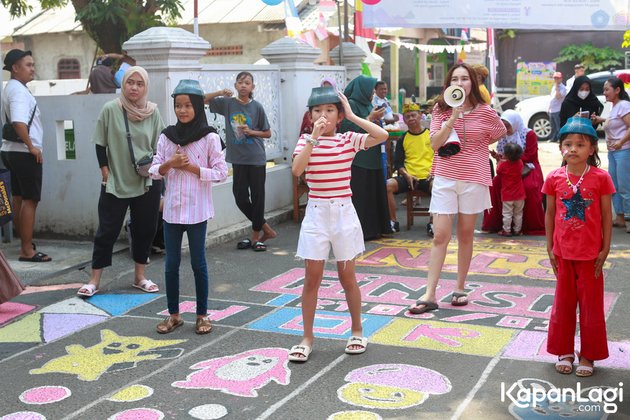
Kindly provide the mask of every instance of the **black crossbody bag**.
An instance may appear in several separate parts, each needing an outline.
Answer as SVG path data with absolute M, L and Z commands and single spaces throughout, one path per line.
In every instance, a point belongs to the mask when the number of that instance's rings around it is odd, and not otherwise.
M 6 120 L 7 122 L 3 125 L 2 130 L 2 138 L 8 141 L 19 143 L 23 143 L 23 139 L 20 139 L 7 114 L 5 113 Z M 27 125 L 27 129 L 30 133 L 30 128 L 37 108 L 37 104 L 36 104 L 31 114 L 29 121 Z
M 143 177 L 149 177 L 149 169 L 152 165 L 153 155 L 148 155 L 140 158 L 137 162 L 133 150 L 132 142 L 131 138 L 126 110 L 123 107 L 123 112 L 125 125 L 126 129 L 126 136 L 128 144 L 132 164 L 137 174 Z

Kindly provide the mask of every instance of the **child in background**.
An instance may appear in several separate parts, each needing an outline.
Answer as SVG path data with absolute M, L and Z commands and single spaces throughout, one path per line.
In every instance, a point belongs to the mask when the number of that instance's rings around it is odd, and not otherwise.
M 271 138 L 271 130 L 264 109 L 260 103 L 254 100 L 252 92 L 255 88 L 253 75 L 248 72 L 241 72 L 236 76 L 235 88 L 238 94 L 236 98 L 230 97 L 234 94 L 230 89 L 226 89 L 205 95 L 204 99 L 209 105 L 210 112 L 221 114 L 225 117 L 226 145 L 226 161 L 232 164 L 233 172 L 233 193 L 237 206 L 241 211 L 252 223 L 252 237 L 241 241 L 236 245 L 238 249 L 252 249 L 256 251 L 266 251 L 266 241 L 277 236 L 275 232 L 264 219 L 266 164 L 266 152 L 263 138 Z
M 301 300 L 304 331 L 301 343 L 290 348 L 289 361 L 303 362 L 308 360 L 314 339 L 313 328 L 319 286 L 322 280 L 325 263 L 332 247 L 337 266 L 339 279 L 344 290 L 352 321 L 351 334 L 344 351 L 349 354 L 365 353 L 368 339 L 362 335 L 361 310 L 361 293 L 356 281 L 354 258 L 364 251 L 363 233 L 357 214 L 352 204 L 350 182 L 352 161 L 357 152 L 384 142 L 388 136 L 387 132 L 375 124 L 356 116 L 353 112 L 346 97 L 331 87 L 313 88 L 308 104 L 314 124 L 313 135 L 302 135 L 295 147 L 292 174 L 297 177 L 306 171 L 306 179 L 309 189 L 308 202 L 301 228 L 296 256 L 305 260 L 305 277 Z M 346 119 L 363 129 L 367 134 L 351 132 L 336 134 L 336 128 L 345 115 Z
M 181 258 L 181 245 L 184 231 L 188 236 L 191 265 L 194 273 L 196 293 L 196 322 L 195 333 L 200 334 L 210 333 L 212 326 L 207 316 L 208 282 L 208 273 L 205 255 L 205 244 L 207 221 L 215 215 L 212 200 L 212 183 L 224 181 L 227 176 L 227 167 L 221 145 L 221 141 L 214 128 L 208 126 L 204 108 L 203 98 L 204 93 L 196 80 L 181 80 L 173 92 L 174 107 L 178 122 L 164 129 L 159 137 L 157 151 L 150 169 L 151 176 L 155 179 L 167 178 L 168 186 L 164 200 L 163 218 L 164 222 L 164 237 L 166 249 L 165 266 L 165 281 L 169 316 L 157 325 L 157 332 L 163 334 L 171 332 L 184 323 L 179 311 L 179 269 Z
M 543 186 L 543 192 L 548 198 L 545 218 L 547 245 L 550 263 L 557 278 L 556 288 L 548 332 L 547 352 L 559 356 L 555 366 L 556 371 L 562 374 L 572 374 L 575 359 L 574 338 L 576 327 L 576 305 L 579 305 L 579 319 L 581 348 L 577 355 L 580 361 L 575 373 L 579 377 L 592 376 L 594 361 L 608 358 L 608 352 L 604 308 L 604 282 L 602 269 L 610 249 L 612 222 L 611 196 L 615 191 L 611 178 L 607 172 L 598 168 L 600 162 L 597 152 L 598 137 L 589 119 L 572 116 L 560 130 L 560 147 L 563 157 L 563 166 L 548 175 Z
M 510 237 L 514 231 L 515 236 L 521 235 L 522 224 L 523 220 L 523 210 L 526 196 L 522 176 L 524 165 L 521 159 L 524 150 L 517 143 L 507 143 L 504 147 L 504 153 L 497 169 L 497 174 L 502 176 L 501 189 L 501 193 L 503 224 L 503 229 L 498 235 Z M 512 230 L 512 223 L 514 223 L 513 231 Z

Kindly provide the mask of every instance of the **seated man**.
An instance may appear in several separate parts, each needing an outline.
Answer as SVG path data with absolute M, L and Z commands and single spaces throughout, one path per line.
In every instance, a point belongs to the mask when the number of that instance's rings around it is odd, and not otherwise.
M 415 189 L 430 193 L 432 181 L 430 175 L 434 154 L 430 141 L 429 130 L 421 126 L 422 114 L 419 103 L 408 103 L 403 106 L 403 118 L 409 130 L 397 141 L 394 159 L 394 168 L 399 174 L 395 177 L 388 179 L 386 184 L 392 229 L 396 232 L 401 231 L 397 220 L 394 194 L 403 193 Z M 433 234 L 431 220 L 427 225 L 427 232 L 432 238 Z

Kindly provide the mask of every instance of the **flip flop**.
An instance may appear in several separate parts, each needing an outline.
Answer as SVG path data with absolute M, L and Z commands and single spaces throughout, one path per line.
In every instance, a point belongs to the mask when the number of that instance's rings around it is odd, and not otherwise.
M 266 246 L 263 242 L 257 241 L 252 247 L 253 251 L 258 252 L 266 251 L 267 247 Z
M 294 345 L 289 351 L 288 360 L 294 362 L 306 362 L 308 359 L 312 351 L 312 347 L 305 345 Z
M 452 296 L 451 305 L 454 306 L 466 306 L 468 303 L 468 294 L 463 292 L 452 292 Z M 459 300 L 464 297 L 464 300 Z
M 84 297 L 90 297 L 97 293 L 99 291 L 95 285 L 91 284 L 85 284 L 77 291 L 77 295 Z M 82 290 L 87 290 L 83 293 Z
M 352 336 L 347 340 L 347 344 L 345 348 L 345 353 L 350 354 L 360 354 L 365 352 L 367 347 L 368 341 L 367 337 Z M 351 349 L 351 346 L 361 346 L 357 349 Z
M 237 249 L 241 250 L 250 248 L 252 247 L 252 243 L 250 239 L 245 239 L 237 243 Z
M 415 306 L 409 307 L 409 312 L 413 314 L 422 314 L 426 312 L 436 310 L 439 308 L 438 304 L 433 302 L 422 300 L 417 300 Z
M 165 334 L 169 333 L 173 331 L 180 326 L 184 324 L 183 319 L 176 320 L 173 316 L 167 316 L 164 320 L 159 323 L 156 328 L 156 331 L 161 334 Z
M 31 257 L 19 257 L 18 260 L 22 262 L 49 262 L 53 260 L 48 255 L 41 252 L 37 252 Z
M 148 279 L 144 279 L 138 284 L 133 283 L 133 287 L 141 290 L 147 293 L 155 293 L 159 291 L 159 288 L 155 283 Z M 157 287 L 155 289 L 151 289 L 152 285 Z

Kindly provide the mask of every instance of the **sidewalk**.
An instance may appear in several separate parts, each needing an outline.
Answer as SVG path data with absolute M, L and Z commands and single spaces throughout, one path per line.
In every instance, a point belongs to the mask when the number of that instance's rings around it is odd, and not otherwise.
M 211 287 L 209 307 L 214 326 L 211 335 L 194 335 L 194 283 L 186 254 L 181 263 L 181 309 L 186 323 L 170 335 L 158 335 L 154 327 L 165 315 L 163 256 L 153 256 L 146 274 L 162 288 L 158 294 L 144 294 L 132 288 L 133 265 L 122 241 L 112 267 L 105 270 L 100 292 L 88 300 L 75 298 L 76 288 L 88 278 L 91 243 L 37 240 L 37 246 L 55 258 L 53 262 L 32 267 L 15 263 L 16 269 L 31 286 L 25 294 L 0 307 L 0 369 L 2 373 L 0 415 L 27 418 L 25 412 L 37 413 L 49 419 L 93 418 L 98 419 L 174 419 L 187 418 L 210 419 L 451 419 L 560 418 L 560 413 L 581 418 L 604 418 L 603 405 L 593 399 L 579 404 L 543 402 L 537 406 L 517 399 L 517 392 L 533 381 L 545 390 L 552 386 L 573 390 L 604 386 L 618 410 L 609 419 L 630 418 L 629 397 L 623 386 L 630 374 L 630 301 L 627 278 L 630 267 L 630 235 L 621 229 L 614 229 L 613 248 L 605 268 L 606 288 L 605 302 L 610 358 L 597 364 L 595 376 L 586 379 L 554 373 L 553 358 L 545 352 L 546 331 L 555 282 L 548 263 L 543 237 L 502 238 L 496 235 L 477 234 L 469 278 L 470 304 L 461 308 L 449 305 L 456 274 L 456 244 L 451 244 L 438 291 L 440 310 L 416 317 L 405 310 L 424 290 L 431 241 L 424 233 L 425 219 L 417 217 L 413 228 L 388 239 L 369 242 L 365 253 L 356 263 L 362 293 L 364 333 L 371 340 L 365 355 L 352 356 L 342 353 L 349 333 L 349 316 L 333 264 L 329 263 L 321 288 L 313 354 L 305 365 L 287 362 L 287 348 L 299 342 L 301 323 L 299 300 L 303 278 L 303 263 L 294 259 L 299 225 L 291 222 L 273 222 L 280 236 L 268 242 L 268 252 L 236 251 L 236 243 L 245 231 L 226 232 L 207 251 Z M 557 144 L 541 144 L 541 160 L 548 169 L 559 156 Z M 11 246 L 1 245 L 13 265 Z M 399 220 L 404 220 L 403 207 L 399 208 Z M 622 402 L 613 391 L 624 392 Z M 76 268 L 88 264 L 88 271 Z

